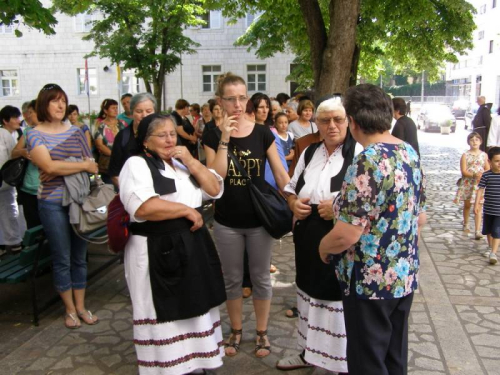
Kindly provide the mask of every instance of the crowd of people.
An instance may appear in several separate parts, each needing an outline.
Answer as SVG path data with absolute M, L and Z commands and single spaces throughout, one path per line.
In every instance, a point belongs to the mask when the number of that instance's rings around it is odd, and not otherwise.
M 362 84 L 313 101 L 309 96 L 278 94 L 275 99 L 259 92 L 249 97 L 245 79 L 228 72 L 219 77 L 215 98 L 200 106 L 180 98 L 170 114 L 159 114 L 155 97 L 148 93 L 126 94 L 119 99 L 125 111 L 119 115 L 117 100 L 104 99 L 94 127 L 82 122 L 78 107 L 69 103 L 66 93 L 56 84 L 44 85 L 35 100 L 24 104 L 21 110 L 7 105 L 0 112 L 1 165 L 11 158 L 23 157 L 29 162 L 22 185 L 16 188 L 4 183 L 0 189 L 0 230 L 6 254 L 21 251 L 23 210 L 27 228 L 43 225 L 52 255 L 54 284 L 65 306 L 64 324 L 69 330 L 99 323 L 99 318 L 85 307 L 87 243 L 73 232 L 64 198 L 69 180 L 98 174 L 117 191 L 130 219 L 130 235 L 124 251 L 125 274 L 132 302 L 134 340 L 140 374 L 196 374 L 222 366 L 222 356 L 238 356 L 243 335 L 243 286 L 250 287 L 255 318 L 255 357 L 264 359 L 273 351 L 267 332 L 273 289 L 271 283 L 273 238 L 263 225 L 250 195 L 250 183 L 264 193 L 276 188 L 282 194 L 294 216 L 292 233 L 295 250 L 297 304 L 288 315 L 297 317 L 298 355 L 280 358 L 275 367 L 285 371 L 316 366 L 338 374 L 405 374 L 408 360 L 408 318 L 419 275 L 418 236 L 426 221 L 425 177 L 422 170 L 416 129 L 403 99 L 391 98 L 375 85 Z M 488 236 L 491 246 L 490 263 L 494 264 L 500 239 L 500 201 L 500 147 L 491 147 L 487 155 L 479 149 L 484 137 L 475 131 L 468 136 L 469 150 L 461 159 L 461 175 L 456 202 L 464 202 L 464 230 L 468 229 L 468 218 L 474 202 L 476 235 L 480 236 L 482 204 L 484 200 L 483 234 Z M 213 234 L 206 226 L 201 213 L 202 201 L 214 201 Z M 230 333 L 223 337 L 219 306 L 226 303 Z

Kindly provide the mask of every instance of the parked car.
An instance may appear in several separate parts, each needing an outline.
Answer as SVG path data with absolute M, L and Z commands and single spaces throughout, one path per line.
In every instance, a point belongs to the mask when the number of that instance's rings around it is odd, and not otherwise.
M 452 113 L 450 108 L 446 105 L 442 104 L 432 104 L 424 104 L 421 108 L 420 112 L 417 118 L 417 125 L 419 129 L 423 129 L 425 132 L 435 130 L 439 132 L 442 126 L 451 126 L 451 132 L 455 132 L 456 128 L 456 118 Z
M 466 111 L 470 108 L 470 104 L 468 100 L 462 99 L 454 102 L 452 106 L 452 113 L 456 119 L 465 119 Z

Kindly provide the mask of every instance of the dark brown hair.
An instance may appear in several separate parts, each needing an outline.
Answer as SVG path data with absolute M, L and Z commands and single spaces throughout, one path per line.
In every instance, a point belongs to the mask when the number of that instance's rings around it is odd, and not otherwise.
M 63 97 L 66 102 L 66 112 L 63 121 L 67 120 L 68 110 L 68 98 L 66 94 L 59 85 L 50 83 L 45 85 L 40 91 L 36 100 L 36 111 L 37 117 L 40 122 L 48 122 L 52 121 L 52 120 L 48 111 L 49 103 L 53 100 Z
M 187 100 L 183 99 L 178 99 L 175 104 L 175 109 L 178 110 L 184 109 L 189 106 L 189 102 Z
M 106 117 L 104 110 L 108 110 L 111 106 L 115 105 L 118 106 L 118 102 L 116 100 L 112 99 L 106 99 L 102 102 L 101 107 L 101 109 L 98 115 L 98 118 L 102 120 L 104 120 Z

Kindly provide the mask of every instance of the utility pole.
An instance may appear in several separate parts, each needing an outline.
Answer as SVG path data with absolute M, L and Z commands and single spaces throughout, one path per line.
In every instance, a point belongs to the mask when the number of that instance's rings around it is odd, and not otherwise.
M 424 76 L 425 71 L 422 71 L 421 88 L 421 104 L 425 103 L 424 102 L 424 90 L 425 78 L 425 74 Z

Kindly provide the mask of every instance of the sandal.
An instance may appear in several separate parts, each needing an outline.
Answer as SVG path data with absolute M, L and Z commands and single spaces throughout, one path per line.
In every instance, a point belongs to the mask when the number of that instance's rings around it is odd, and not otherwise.
M 64 325 L 65 325 L 66 328 L 71 329 L 77 329 L 81 327 L 81 324 L 78 324 L 79 322 L 75 316 L 74 313 L 66 313 L 64 317 L 65 321 Z M 68 318 L 70 318 L 73 323 L 72 325 L 70 324 L 68 324 Z
M 78 312 L 78 317 L 82 320 L 88 325 L 95 325 L 100 321 L 88 310 L 82 312 Z M 95 321 L 94 319 L 95 317 Z
M 258 358 L 263 358 L 271 354 L 271 346 L 266 344 L 267 330 L 263 330 L 261 331 L 257 330 L 256 333 L 259 338 L 258 339 L 255 349 L 254 348 L 255 356 Z M 268 352 L 267 353 L 263 355 L 259 355 L 258 352 L 261 350 L 265 350 Z
M 230 348 L 234 348 L 234 352 L 229 352 L 229 353 L 225 350 L 225 354 L 230 357 L 234 356 L 239 352 L 241 339 L 242 339 L 242 329 L 239 329 L 239 330 L 231 328 L 231 332 L 230 337 L 228 342 L 224 344 L 225 349 Z M 235 338 L 240 335 L 239 340 Z
M 298 308 L 296 307 L 292 307 L 285 312 L 285 316 L 288 318 L 297 318 L 299 315 Z

